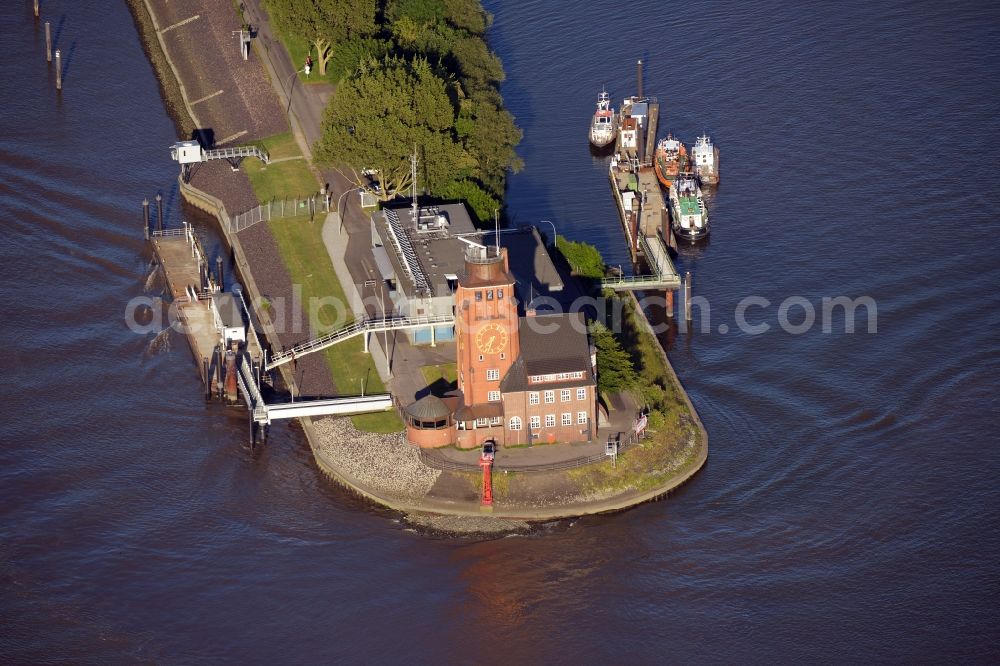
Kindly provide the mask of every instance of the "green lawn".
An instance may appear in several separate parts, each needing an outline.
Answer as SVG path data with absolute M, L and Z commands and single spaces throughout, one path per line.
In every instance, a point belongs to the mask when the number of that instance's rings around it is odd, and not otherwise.
M 314 223 L 306 216 L 273 219 L 268 223 L 292 282 L 302 286 L 302 303 L 306 316 L 306 323 L 317 336 L 338 325 L 345 325 L 353 320 L 344 291 L 337 277 L 321 234 L 324 217 L 320 214 Z M 385 389 L 370 355 L 364 352 L 362 338 L 355 337 L 323 351 L 338 392 L 343 395 L 382 393 Z M 306 162 L 298 160 L 273 164 L 265 168 L 256 160 L 247 160 L 246 167 L 252 185 L 259 200 L 289 199 L 318 192 L 318 182 Z M 377 432 L 393 432 L 402 429 L 403 424 L 394 411 L 353 417 L 355 426 L 361 430 Z M 292 156 L 300 153 L 290 132 L 263 140 L 271 155 Z
M 424 366 L 420 369 L 428 385 L 432 384 L 439 379 L 443 379 L 450 383 L 457 381 L 457 368 L 455 362 L 450 364 L 430 365 Z
M 247 159 L 243 165 L 259 201 L 264 202 L 274 200 L 302 198 L 316 194 L 320 191 L 320 184 L 307 162 L 303 159 L 272 163 L 266 166 L 256 159 Z M 260 141 L 268 152 L 271 160 L 275 160 L 302 155 L 291 133 L 283 133 Z
M 301 151 L 291 131 L 269 137 L 256 142 L 268 152 L 270 158 L 274 160 L 297 156 L 302 157 Z
M 352 417 L 352 421 L 355 427 L 360 431 L 364 432 L 387 433 L 399 432 L 404 429 L 404 424 L 394 409 L 388 411 L 356 415 Z

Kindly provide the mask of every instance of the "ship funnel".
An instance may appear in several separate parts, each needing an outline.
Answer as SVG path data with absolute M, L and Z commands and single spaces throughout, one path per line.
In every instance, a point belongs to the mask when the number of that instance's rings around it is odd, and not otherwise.
M 640 58 L 637 62 L 637 97 L 642 100 L 643 97 L 643 63 Z

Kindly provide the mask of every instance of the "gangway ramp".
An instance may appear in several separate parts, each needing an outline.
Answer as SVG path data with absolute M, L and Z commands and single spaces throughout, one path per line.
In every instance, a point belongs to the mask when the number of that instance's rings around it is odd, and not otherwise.
M 311 399 L 282 403 L 267 404 L 262 395 L 254 375 L 254 370 L 244 353 L 237 363 L 238 373 L 237 377 L 240 389 L 254 422 L 261 424 L 270 424 L 273 420 L 317 416 L 354 414 L 384 411 L 392 407 L 392 396 L 388 394 L 375 394 L 364 396 L 350 396 L 322 399 Z
M 409 329 L 455 323 L 454 315 L 449 314 L 423 317 L 366 317 L 328 334 L 305 342 L 274 354 L 266 367 L 268 371 L 305 355 L 319 351 L 359 335 L 367 333 Z
M 653 273 L 642 275 L 622 276 L 611 278 L 605 278 L 601 280 L 601 287 L 619 291 L 630 290 L 679 289 L 681 285 L 681 278 L 669 255 L 666 247 L 659 235 L 640 236 L 640 246 Z

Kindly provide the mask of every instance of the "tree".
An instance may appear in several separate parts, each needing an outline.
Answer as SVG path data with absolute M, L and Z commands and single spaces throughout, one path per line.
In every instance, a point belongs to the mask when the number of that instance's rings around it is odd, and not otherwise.
M 481 226 L 488 224 L 492 224 L 494 213 L 501 208 L 500 201 L 488 193 L 477 182 L 467 179 L 453 181 L 438 189 L 435 194 L 444 199 L 460 200 L 466 204 L 474 220 Z
M 636 371 L 631 357 L 608 328 L 599 322 L 593 322 L 590 332 L 597 350 L 598 384 L 599 391 L 606 395 L 623 391 L 630 391 L 639 387 L 640 379 Z
M 514 150 L 522 137 L 522 132 L 516 125 L 513 116 L 502 107 L 502 98 L 495 90 L 478 92 L 472 99 L 471 114 L 474 121 L 469 129 L 466 144 L 469 151 L 476 160 L 479 180 L 496 196 L 503 197 L 506 174 L 508 170 L 516 172 L 524 165 Z
M 267 0 L 267 8 L 273 22 L 280 32 L 304 38 L 311 43 L 316 52 L 320 75 L 325 76 L 335 43 L 353 38 L 361 38 L 373 35 L 376 30 L 376 0 Z
M 605 276 L 606 268 L 599 250 L 593 245 L 583 242 L 572 241 L 560 235 L 557 240 L 558 251 L 563 255 L 575 275 L 588 278 L 599 279 Z
M 410 157 L 416 147 L 423 177 L 421 184 L 431 191 L 453 180 L 457 174 L 475 168 L 475 163 L 453 133 L 456 111 L 445 80 L 436 74 L 426 59 L 387 58 L 380 62 L 369 60 L 343 81 L 325 111 L 322 137 L 317 141 L 314 152 L 318 160 L 351 172 L 354 181 L 361 186 L 364 182 L 358 171 L 374 168 L 382 185 L 382 198 L 387 201 L 399 192 L 405 192 L 411 183 Z

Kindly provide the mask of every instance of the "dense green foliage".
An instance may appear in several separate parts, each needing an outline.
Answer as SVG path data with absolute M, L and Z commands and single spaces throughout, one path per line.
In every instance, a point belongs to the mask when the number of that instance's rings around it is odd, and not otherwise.
M 495 213 L 499 211 L 501 207 L 500 201 L 482 188 L 476 181 L 467 179 L 457 181 L 453 180 L 438 190 L 438 196 L 445 200 L 459 200 L 465 202 L 472 217 L 479 225 L 486 225 L 492 221 Z
M 605 277 L 606 266 L 598 249 L 589 243 L 572 241 L 560 235 L 557 244 L 558 249 L 571 268 L 575 276 L 598 279 Z
M 336 44 L 349 40 L 373 36 L 376 32 L 376 0 L 266 0 L 266 8 L 275 26 L 280 33 L 304 38 L 312 44 L 317 56 L 316 60 L 320 75 L 325 75 Z
M 640 378 L 634 366 L 632 358 L 615 336 L 608 328 L 599 322 L 594 322 L 591 326 L 590 334 L 597 350 L 598 390 L 604 395 L 625 391 L 632 391 L 640 387 Z
M 416 151 L 419 163 L 418 182 L 420 189 L 441 199 L 464 199 L 478 220 L 490 220 L 503 197 L 507 173 L 522 166 L 514 150 L 522 136 L 512 116 L 505 110 L 497 86 L 505 77 L 499 58 L 490 50 L 483 36 L 492 19 L 477 0 L 385 0 L 377 13 L 375 0 L 267 0 L 269 10 L 285 41 L 308 39 L 324 76 L 328 71 L 339 85 L 325 113 L 322 136 L 313 150 L 319 162 L 336 166 L 361 186 L 369 183 L 362 170 L 377 170 L 384 200 L 406 192 L 411 184 L 410 156 Z

